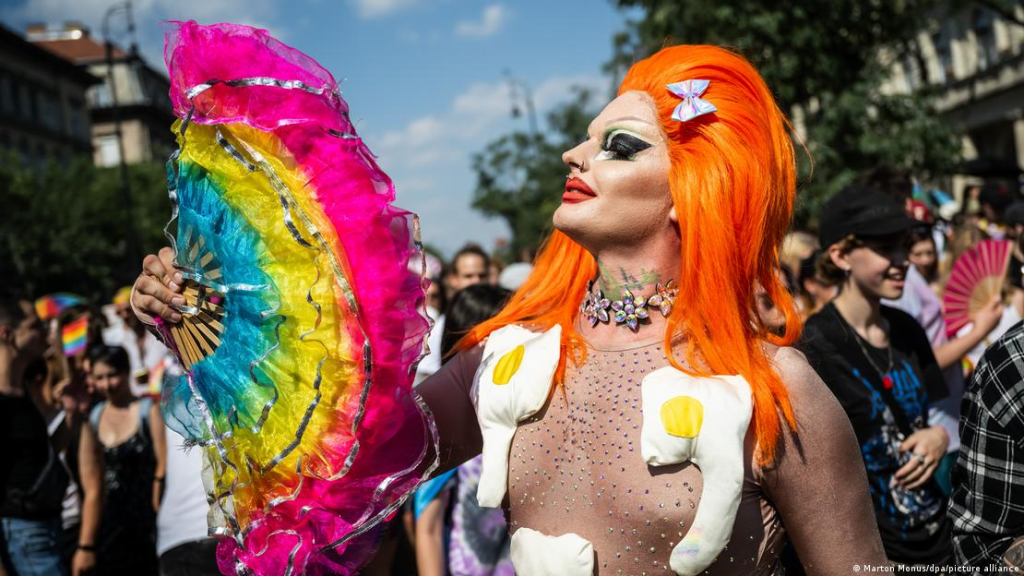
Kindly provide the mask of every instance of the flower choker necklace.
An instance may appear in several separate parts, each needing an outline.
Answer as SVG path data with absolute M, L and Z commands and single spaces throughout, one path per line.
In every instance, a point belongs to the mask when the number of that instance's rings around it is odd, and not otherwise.
M 673 280 L 664 285 L 657 283 L 654 295 L 647 297 L 637 297 L 627 289 L 623 289 L 622 300 L 611 300 L 605 297 L 600 288 L 595 292 L 593 288 L 595 282 L 589 281 L 587 293 L 581 305 L 580 310 L 592 327 L 601 322 L 609 322 L 613 320 L 615 324 L 627 326 L 635 333 L 639 330 L 640 321 L 649 318 L 649 308 L 658 308 L 663 316 L 667 317 L 670 313 L 677 293 Z

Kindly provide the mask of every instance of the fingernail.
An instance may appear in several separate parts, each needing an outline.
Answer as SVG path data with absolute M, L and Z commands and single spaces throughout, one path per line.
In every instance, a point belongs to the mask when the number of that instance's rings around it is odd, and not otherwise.
M 179 284 L 183 282 L 183 276 L 180 272 L 176 272 L 173 276 L 174 283 L 175 282 Z
M 171 301 L 173 305 L 178 306 L 182 306 L 186 303 L 184 298 L 179 296 L 174 296 Z
M 176 322 L 180 322 L 182 318 L 181 314 L 174 312 L 175 313 L 171 313 L 170 317 L 171 321 Z
M 178 291 L 179 289 L 179 285 L 175 282 L 171 281 L 168 285 L 170 289 L 174 291 Z

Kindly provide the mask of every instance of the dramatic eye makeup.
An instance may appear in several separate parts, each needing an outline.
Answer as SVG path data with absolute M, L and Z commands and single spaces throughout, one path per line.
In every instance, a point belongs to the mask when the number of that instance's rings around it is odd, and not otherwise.
M 601 151 L 594 160 L 631 160 L 639 153 L 653 146 L 653 144 L 645 140 L 635 133 L 628 130 L 611 128 L 605 134 L 601 146 Z

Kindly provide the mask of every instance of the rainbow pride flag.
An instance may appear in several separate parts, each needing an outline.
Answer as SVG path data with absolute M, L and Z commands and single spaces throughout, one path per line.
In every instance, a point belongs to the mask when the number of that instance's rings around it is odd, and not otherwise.
M 74 294 L 68 293 L 55 293 L 41 297 L 35 301 L 35 306 L 36 312 L 41 321 L 45 321 L 50 320 L 69 308 L 87 304 L 85 299 Z
M 65 356 L 70 357 L 84 352 L 87 342 L 87 334 L 89 317 L 83 316 L 62 327 L 62 343 Z

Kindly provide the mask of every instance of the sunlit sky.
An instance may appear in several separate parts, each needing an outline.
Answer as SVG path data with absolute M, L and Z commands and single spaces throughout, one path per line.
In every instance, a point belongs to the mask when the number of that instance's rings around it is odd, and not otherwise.
M 627 16 L 605 0 L 510 1 L 433 0 L 133 0 L 138 41 L 145 60 L 162 70 L 162 21 L 194 19 L 201 23 L 232 22 L 264 27 L 280 40 L 312 56 L 339 78 L 358 128 L 384 168 L 395 180 L 399 205 L 421 215 L 424 240 L 449 255 L 469 240 L 489 248 L 509 231 L 500 219 L 489 220 L 470 208 L 475 179 L 470 167 L 471 154 L 482 149 L 486 143 L 514 129 L 527 129 L 526 117 L 511 117 L 512 101 L 505 71 L 531 87 L 543 128 L 543 113 L 568 98 L 570 85 L 587 85 L 603 96 L 610 93 L 610 80 L 600 70 L 612 53 L 611 35 L 624 28 Z M 69 20 L 83 21 L 98 39 L 101 21 L 112 0 L 0 0 L 0 21 L 23 34 L 26 24 L 40 22 L 56 25 Z M 124 20 L 113 18 L 114 41 L 127 45 Z

